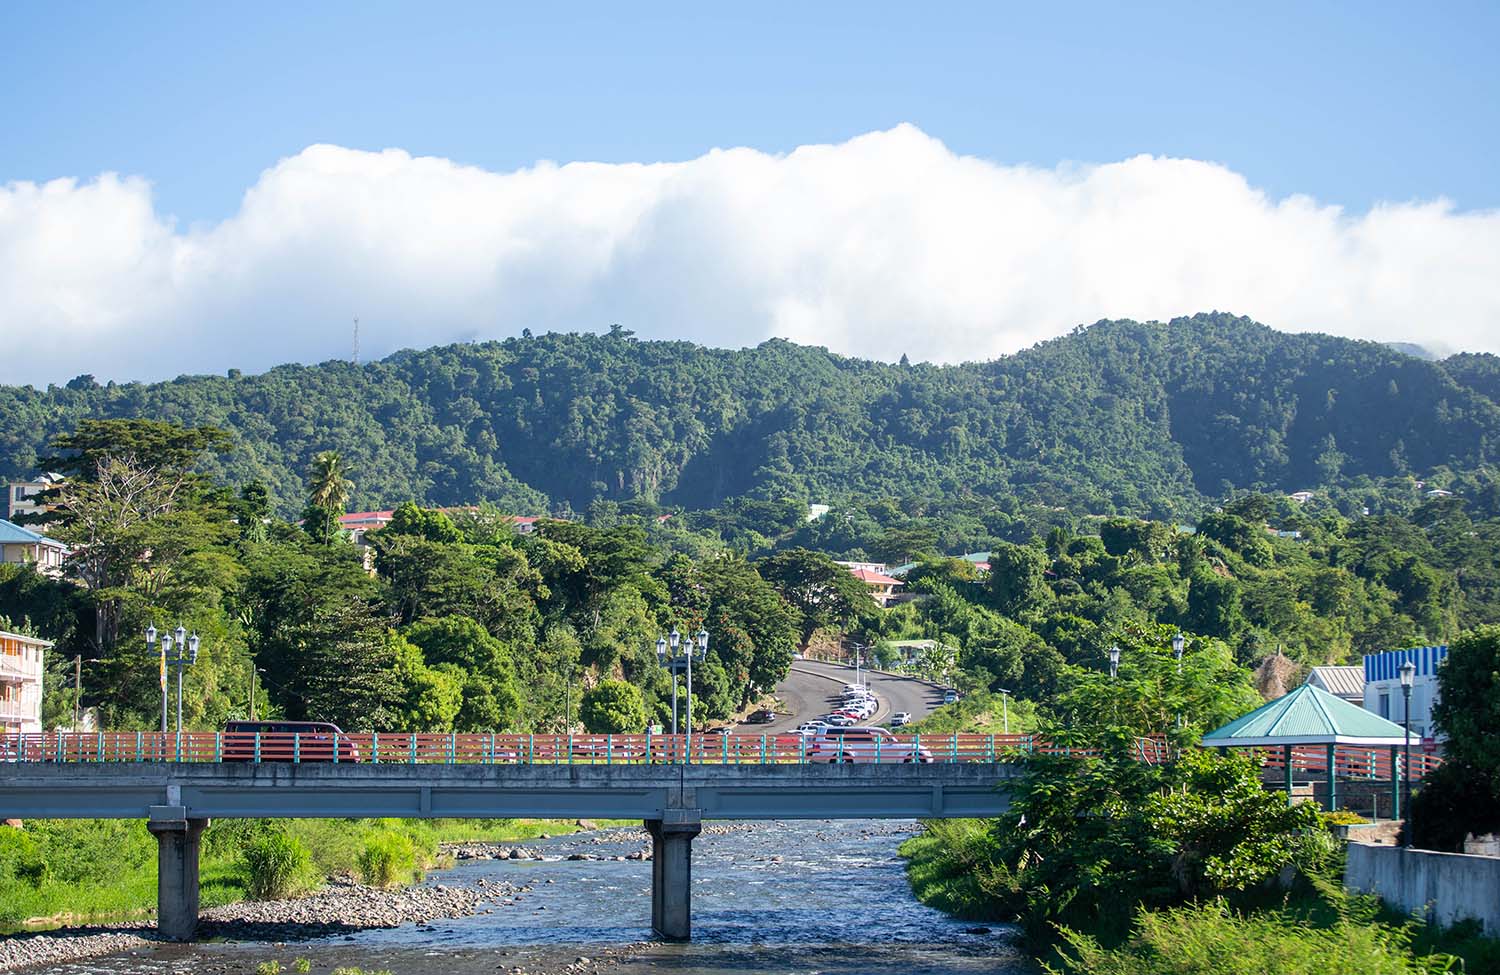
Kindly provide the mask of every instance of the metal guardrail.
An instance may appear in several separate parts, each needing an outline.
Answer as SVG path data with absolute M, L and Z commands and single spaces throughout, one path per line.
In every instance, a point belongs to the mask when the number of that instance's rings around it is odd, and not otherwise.
M 996 763 L 1036 754 L 1090 757 L 1098 750 L 1070 747 L 1031 735 L 912 735 L 848 743 L 842 737 L 818 740 L 795 734 L 728 735 L 699 734 L 692 737 L 690 754 L 686 735 L 389 734 L 329 734 L 307 733 L 190 732 L 180 734 L 143 732 L 0 734 L 0 763 L 128 763 L 135 762 L 545 765 L 678 764 L 764 765 L 842 763 Z M 1339 746 L 1334 754 L 1337 773 L 1347 779 L 1389 780 L 1393 771 L 1390 748 Z M 1149 765 L 1170 761 L 1174 749 L 1161 736 L 1136 739 L 1134 756 Z M 1321 775 L 1327 772 L 1327 750 L 1322 745 L 1293 749 L 1293 769 Z M 1442 762 L 1435 756 L 1416 752 L 1412 757 L 1412 778 L 1420 778 Z M 1284 769 L 1283 750 L 1266 748 L 1254 750 L 1265 769 Z
M 312 733 L 189 732 L 179 734 L 146 732 L 97 732 L 0 735 L 0 761 L 39 763 L 191 762 L 196 763 L 260 762 L 380 764 L 726 764 L 911 763 L 993 763 L 1034 753 L 1088 755 L 1096 752 L 1056 745 L 1029 735 L 916 735 L 847 743 L 843 737 L 817 740 L 794 734 L 730 735 L 693 735 L 690 754 L 686 735 L 354 734 L 332 735 Z M 1143 761 L 1161 760 L 1166 750 L 1153 747 L 1142 752 Z

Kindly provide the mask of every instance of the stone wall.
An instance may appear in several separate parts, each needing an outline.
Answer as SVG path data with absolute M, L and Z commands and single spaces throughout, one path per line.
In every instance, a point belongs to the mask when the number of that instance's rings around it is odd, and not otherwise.
M 1387 903 L 1410 913 L 1427 912 L 1427 916 L 1445 926 L 1467 918 L 1478 920 L 1489 937 L 1500 935 L 1500 858 L 1366 845 L 1350 843 L 1344 884 L 1352 890 L 1376 894 Z

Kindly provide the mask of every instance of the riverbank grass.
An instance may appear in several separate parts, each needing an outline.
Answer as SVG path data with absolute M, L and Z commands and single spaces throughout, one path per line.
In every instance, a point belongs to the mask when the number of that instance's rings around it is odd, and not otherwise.
M 520 842 L 578 831 L 576 822 L 551 820 L 224 820 L 213 823 L 204 833 L 200 863 L 201 904 L 204 909 L 249 899 L 291 896 L 317 888 L 328 877 L 366 878 L 360 858 L 379 875 L 380 885 L 409 883 L 427 871 L 444 865 L 441 844 L 467 842 Z M 95 921 L 122 920 L 150 915 L 156 907 L 156 841 L 140 821 L 98 820 L 32 820 L 22 828 L 0 827 L 0 933 Z M 389 857 L 367 853 L 373 847 L 399 854 Z M 598 827 L 637 824 L 600 821 Z

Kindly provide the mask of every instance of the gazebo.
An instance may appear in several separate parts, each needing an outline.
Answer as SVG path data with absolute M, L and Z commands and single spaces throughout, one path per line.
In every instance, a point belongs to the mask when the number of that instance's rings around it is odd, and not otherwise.
M 1301 745 L 1325 745 L 1327 754 L 1328 810 L 1338 809 L 1338 798 L 1336 749 L 1341 745 L 1367 748 L 1390 747 L 1393 811 L 1399 819 L 1398 749 L 1407 739 L 1403 727 L 1310 684 L 1304 685 L 1203 736 L 1201 743 L 1204 747 L 1230 748 L 1247 747 L 1282 747 L 1286 791 L 1290 803 L 1293 784 L 1293 747 Z

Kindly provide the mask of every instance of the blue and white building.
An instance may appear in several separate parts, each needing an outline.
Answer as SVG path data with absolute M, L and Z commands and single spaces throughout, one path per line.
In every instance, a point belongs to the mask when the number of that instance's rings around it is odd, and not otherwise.
M 1412 648 L 1364 656 L 1364 671 L 1363 708 L 1398 724 L 1404 724 L 1406 717 L 1400 674 L 1401 667 L 1409 661 L 1416 667 L 1410 699 L 1412 735 L 1414 739 L 1435 738 L 1432 711 L 1438 697 L 1438 672 L 1448 653 L 1447 645 Z

